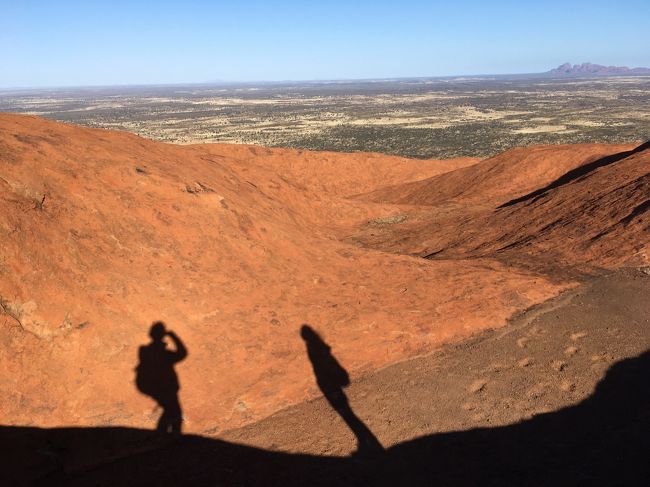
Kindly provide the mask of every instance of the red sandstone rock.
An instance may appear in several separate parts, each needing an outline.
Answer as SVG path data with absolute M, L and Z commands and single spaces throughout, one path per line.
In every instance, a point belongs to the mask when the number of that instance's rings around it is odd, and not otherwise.
M 346 199 L 347 195 L 373 191 L 388 184 L 407 183 L 471 164 L 476 160 L 418 161 L 378 155 L 317 153 L 227 145 L 177 146 L 149 141 L 127 133 L 86 129 L 31 117 L 0 114 L 0 363 L 0 420 L 1 424 L 154 426 L 158 415 L 151 400 L 137 392 L 134 381 L 139 346 L 146 343 L 150 323 L 161 319 L 184 340 L 190 355 L 177 366 L 186 431 L 211 434 L 250 422 L 318 394 L 299 332 L 301 324 L 310 323 L 332 347 L 337 359 L 355 376 L 399 360 L 428 352 L 445 341 L 456 340 L 486 328 L 502 325 L 510 315 L 547 299 L 573 283 L 501 263 L 486 252 L 482 258 L 435 261 L 361 248 L 340 240 L 365 222 L 410 212 L 414 207 Z M 415 227 L 409 219 L 403 224 L 370 226 L 375 233 L 391 227 L 392 235 L 422 240 L 422 235 L 403 233 Z M 585 199 L 585 187 L 579 192 L 567 193 L 555 214 L 560 218 Z M 458 219 L 438 236 L 447 242 L 464 233 L 467 220 Z M 533 182 L 487 195 L 490 201 L 534 188 Z M 495 214 L 508 215 L 524 224 L 529 214 L 515 206 Z M 590 159 L 607 151 L 600 145 L 589 153 Z M 614 242 L 628 230 L 607 236 Z M 548 239 L 561 239 L 563 234 L 550 233 Z
M 380 189 L 356 198 L 385 203 L 420 204 L 419 212 L 407 224 L 381 230 L 365 228 L 352 238 L 363 246 L 442 259 L 479 257 L 539 264 L 548 272 L 566 265 L 583 269 L 614 268 L 624 265 L 647 265 L 650 261 L 650 143 L 637 146 L 593 145 L 535 147 L 510 151 L 472 166 L 463 168 L 421 181 Z

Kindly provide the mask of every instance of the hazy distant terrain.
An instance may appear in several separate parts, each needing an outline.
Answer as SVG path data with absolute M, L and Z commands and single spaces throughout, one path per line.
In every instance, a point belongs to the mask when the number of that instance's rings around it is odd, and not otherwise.
M 372 151 L 421 158 L 438 158 L 460 156 L 487 156 L 512 147 L 534 144 L 596 142 L 627 142 L 647 140 L 650 130 L 650 77 L 629 77 L 575 79 L 486 77 L 431 79 L 220 85 L 205 85 L 5 91 L 0 93 L 0 111 L 37 114 L 48 118 L 87 126 L 127 130 L 152 139 L 176 143 L 228 142 L 335 151 Z

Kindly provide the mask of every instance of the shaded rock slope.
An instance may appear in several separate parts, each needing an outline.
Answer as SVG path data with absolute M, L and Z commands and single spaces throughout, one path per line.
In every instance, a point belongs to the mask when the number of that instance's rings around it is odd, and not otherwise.
M 566 266 L 582 269 L 615 268 L 624 265 L 644 265 L 649 262 L 650 222 L 650 143 L 637 146 L 578 145 L 571 151 L 571 146 L 539 147 L 512 150 L 477 164 L 418 182 L 382 188 L 355 198 L 375 202 L 420 205 L 411 209 L 405 224 L 381 228 L 365 226 L 350 239 L 364 246 L 440 259 L 450 259 L 489 256 L 510 262 L 526 260 L 543 264 L 546 270 Z
M 416 181 L 380 188 L 370 193 L 359 196 L 358 199 L 380 202 L 390 201 L 394 203 L 416 205 L 436 205 L 453 202 L 489 205 L 536 190 L 541 186 L 549 183 L 571 170 L 615 152 L 631 149 L 633 146 L 621 145 L 591 144 L 577 144 L 575 145 L 540 146 L 511 149 L 474 165 Z

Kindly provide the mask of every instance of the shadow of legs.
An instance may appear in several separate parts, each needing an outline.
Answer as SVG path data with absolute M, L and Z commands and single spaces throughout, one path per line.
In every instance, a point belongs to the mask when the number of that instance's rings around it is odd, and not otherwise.
M 180 404 L 177 396 L 168 398 L 165 402 L 160 404 L 163 409 L 163 411 L 157 425 L 157 431 L 164 433 L 181 434 L 182 414 Z
M 333 408 L 341 417 L 352 431 L 357 439 L 357 450 L 359 454 L 367 454 L 383 452 L 384 449 L 377 439 L 367 426 L 358 418 L 351 408 L 348 400 L 343 391 L 336 391 L 325 394 L 325 397 Z

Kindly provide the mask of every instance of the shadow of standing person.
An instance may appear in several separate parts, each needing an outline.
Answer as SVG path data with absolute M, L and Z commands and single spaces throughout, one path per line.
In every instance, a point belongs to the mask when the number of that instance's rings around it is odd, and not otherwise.
M 383 452 L 384 449 L 372 432 L 356 415 L 350 407 L 348 399 L 342 389 L 348 386 L 350 382 L 348 373 L 341 365 L 332 354 L 330 346 L 322 340 L 318 333 L 307 324 L 303 324 L 300 333 L 306 345 L 308 357 L 312 365 L 317 384 L 327 401 L 346 423 L 357 439 L 357 454 L 363 455 Z
M 136 385 L 139 391 L 155 400 L 162 409 L 162 413 L 157 424 L 157 431 L 164 433 L 170 433 L 178 435 L 181 433 L 182 413 L 178 395 L 180 387 L 174 365 L 187 357 L 187 350 L 178 336 L 170 330 L 166 330 L 164 323 L 159 321 L 151 326 L 149 333 L 151 339 L 150 343 L 139 348 L 139 363 L 136 369 Z M 175 350 L 169 350 L 164 339 L 167 335 L 175 345 Z

